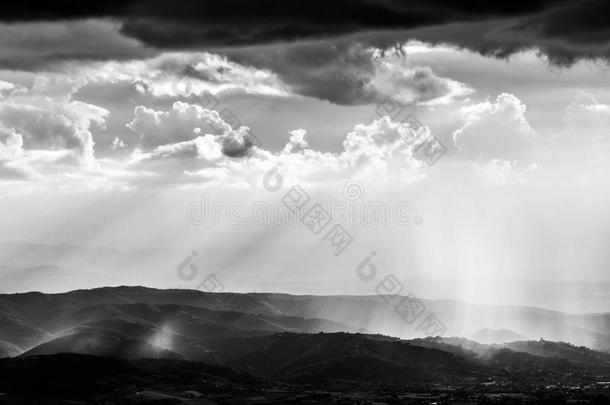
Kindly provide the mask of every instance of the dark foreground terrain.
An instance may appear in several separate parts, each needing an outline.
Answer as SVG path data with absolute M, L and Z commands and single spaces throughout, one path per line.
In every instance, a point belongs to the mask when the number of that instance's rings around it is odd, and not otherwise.
M 177 360 L 149 359 L 130 360 L 77 354 L 58 354 L 52 355 L 0 360 L 1 391 L 0 404 L 252 404 L 260 403 L 283 404 L 321 404 L 326 403 L 349 404 L 514 403 L 576 403 L 607 404 L 610 400 L 610 392 L 607 384 L 585 383 L 586 375 L 578 376 L 578 371 L 547 374 L 546 370 L 538 369 L 509 371 L 504 368 L 464 368 L 464 375 L 446 376 L 420 379 L 394 375 L 395 369 L 366 358 L 352 357 L 328 366 L 318 364 L 312 365 L 311 375 L 305 371 L 301 377 L 275 378 L 257 377 L 249 373 L 203 363 Z M 322 374 L 312 378 L 319 367 Z M 411 372 L 417 373 L 420 367 L 416 366 Z M 548 384 L 554 377 L 559 380 L 554 383 Z M 387 378 L 378 378 L 385 373 Z
M 211 294 L 194 291 L 160 290 L 121 287 L 81 291 L 52 295 L 33 293 L 0 296 L 0 359 L 0 395 L 0 404 L 165 404 L 333 403 L 354 404 L 535 403 L 610 403 L 610 354 L 605 351 L 541 339 L 486 344 L 459 337 L 428 337 L 401 339 L 368 332 L 366 319 L 384 313 L 377 307 L 380 297 L 300 297 L 272 294 Z M 567 327 L 561 315 L 547 314 L 541 320 L 548 329 Z M 522 336 L 509 330 L 485 330 L 480 335 L 502 338 Z M 596 334 L 602 337 L 607 327 L 607 315 L 594 316 Z M 546 314 L 532 309 L 535 315 Z

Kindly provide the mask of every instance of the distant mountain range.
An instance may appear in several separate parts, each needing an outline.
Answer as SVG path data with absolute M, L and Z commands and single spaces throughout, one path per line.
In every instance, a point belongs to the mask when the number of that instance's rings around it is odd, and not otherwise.
M 284 332 L 307 333 L 327 332 L 378 333 L 403 338 L 426 337 L 414 324 L 407 324 L 381 296 L 298 296 L 283 294 L 265 294 L 209 293 L 192 290 L 164 290 L 141 287 L 108 287 L 57 294 L 29 293 L 0 295 L 0 340 L 17 346 L 23 351 L 31 350 L 40 344 L 74 333 L 98 333 L 99 329 L 120 334 L 130 333 L 129 338 L 147 341 L 153 336 L 161 336 L 168 340 L 173 337 L 204 338 L 228 338 Z M 610 314 L 587 314 L 577 315 L 526 307 L 498 307 L 475 305 L 454 301 L 421 300 L 428 312 L 432 313 L 446 325 L 447 331 L 443 336 L 467 336 L 482 343 L 501 343 L 532 338 L 543 338 L 550 341 L 564 341 L 602 351 L 610 351 Z M 489 329 L 487 325 L 502 326 L 498 329 Z

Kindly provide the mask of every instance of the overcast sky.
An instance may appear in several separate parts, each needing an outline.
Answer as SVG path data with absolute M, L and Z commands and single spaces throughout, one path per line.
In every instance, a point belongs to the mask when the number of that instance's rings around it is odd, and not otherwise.
M 456 285 L 458 298 L 495 300 L 504 280 L 609 282 L 607 267 L 610 238 L 610 91 L 608 1 L 570 1 L 485 2 L 473 1 L 323 0 L 122 1 L 85 4 L 65 1 L 5 5 L 0 13 L 0 221 L 2 241 L 111 247 L 120 249 L 171 248 L 170 264 L 200 249 L 199 267 L 222 275 L 231 289 L 300 292 L 367 293 L 363 286 L 352 287 L 355 266 L 374 250 L 378 266 L 405 279 L 450 283 L 440 291 L 424 288 L 423 296 L 443 296 Z M 384 226 L 350 219 L 344 212 L 333 211 L 334 220 L 352 235 L 354 243 L 339 257 L 302 224 L 261 224 L 254 220 L 193 221 L 193 209 L 209 203 L 236 204 L 245 211 L 261 203 L 270 211 L 282 209 L 282 197 L 296 184 L 325 205 L 338 201 L 360 210 L 365 203 L 385 203 L 388 210 L 406 209 Z M 125 268 L 126 280 L 138 284 L 186 286 L 169 266 L 147 274 Z M 262 187 L 264 175 L 277 166 L 283 180 L 281 191 Z M 444 152 L 432 158 L 422 152 L 421 145 L 441 145 Z

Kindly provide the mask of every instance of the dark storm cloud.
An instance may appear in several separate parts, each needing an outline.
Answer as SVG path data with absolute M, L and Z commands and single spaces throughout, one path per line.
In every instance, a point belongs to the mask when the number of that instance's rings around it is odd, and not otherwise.
M 360 45 L 355 45 L 348 39 L 340 39 L 332 42 L 324 41 L 300 42 L 294 44 L 230 50 L 225 50 L 226 56 L 240 64 L 254 66 L 272 71 L 278 75 L 284 83 L 287 83 L 294 92 L 303 95 L 331 101 L 338 104 L 359 104 L 373 101 L 375 94 L 366 88 L 374 72 L 374 64 L 369 53 Z
M 157 1 L 142 8 L 137 16 L 130 15 L 123 29 L 125 33 L 160 47 L 191 46 L 205 45 L 212 46 L 241 45 L 324 37 L 368 30 L 391 29 L 402 29 L 450 22 L 534 12 L 555 1 L 512 2 L 504 5 L 495 2 L 472 0 L 453 2 L 446 0 L 417 0 L 413 1 L 387 0 L 237 0 L 221 1 L 214 0 L 205 2 L 186 2 L 178 7 L 167 7 L 165 2 Z
M 610 58 L 610 24 L 608 20 L 610 13 L 610 3 L 606 0 L 569 1 L 558 7 L 536 16 L 529 18 L 514 27 L 516 31 L 531 34 L 529 40 L 539 47 L 542 52 L 548 55 L 552 62 L 558 64 L 569 65 L 579 58 Z
M 15 22 L 109 18 L 122 22 L 121 32 L 150 46 L 165 49 L 176 49 L 214 47 L 220 48 L 330 37 L 374 31 L 388 31 L 387 39 L 378 38 L 381 46 L 391 44 L 402 31 L 403 39 L 435 39 L 465 47 L 487 55 L 503 57 L 522 49 L 536 47 L 558 64 L 568 64 L 581 57 L 594 58 L 608 56 L 610 2 L 603 0 L 542 0 L 510 1 L 466 0 L 462 1 L 440 0 L 196 0 L 114 0 L 99 2 L 86 2 L 70 0 L 53 1 L 24 1 L 7 3 L 0 11 L 0 21 Z M 446 29 L 456 22 L 460 24 L 458 32 Z M 494 26 L 484 24 L 495 20 Z M 424 30 L 433 27 L 434 32 Z
M 493 17 L 537 12 L 559 0 L 539 0 L 502 2 L 471 0 L 457 2 L 446 0 L 284 0 L 151 0 L 133 0 L 90 2 L 61 0 L 48 2 L 40 1 L 24 1 L 3 5 L 0 17 L 3 21 L 29 21 L 75 19 L 111 17 L 124 21 L 123 31 L 127 34 L 159 47 L 228 45 L 261 43 L 317 37 L 368 30 L 387 29 L 403 29 L 426 25 Z
M 534 12 L 555 3 L 561 3 L 561 0 L 538 0 L 502 2 L 475 0 L 463 0 L 459 2 L 448 0 L 246 0 L 108 0 L 101 2 L 84 2 L 76 0 L 48 0 L 14 2 L 4 5 L 0 14 L 3 21 L 25 21 L 106 17 L 129 18 L 155 18 L 166 21 L 221 24 L 226 28 L 233 24 L 245 24 L 263 31 L 266 26 L 285 25 L 287 33 L 296 26 L 318 27 L 323 32 L 325 27 L 343 27 L 343 30 L 371 28 L 402 28 L 437 21 L 447 21 L 478 16 L 509 15 Z

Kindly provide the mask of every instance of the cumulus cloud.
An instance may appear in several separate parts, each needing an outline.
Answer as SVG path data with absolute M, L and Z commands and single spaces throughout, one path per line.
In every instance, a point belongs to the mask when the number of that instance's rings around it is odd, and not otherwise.
M 309 145 L 305 138 L 307 131 L 303 129 L 298 129 L 290 132 L 289 142 L 285 146 L 282 153 L 290 153 L 294 151 L 301 150 L 307 148 Z
M 420 167 L 421 163 L 414 157 L 413 149 L 417 142 L 430 137 L 430 131 L 428 127 L 413 128 L 407 123 L 400 123 L 394 122 L 386 116 L 368 125 L 361 124 L 356 126 L 353 131 L 348 134 L 343 144 L 345 150 L 339 156 L 349 163 L 351 167 L 361 170 L 371 178 L 381 174 L 402 177 L 413 168 Z
M 217 111 L 203 108 L 201 106 L 178 101 L 173 104 L 171 109 L 167 111 L 158 111 L 142 106 L 136 107 L 134 111 L 135 118 L 126 126 L 140 135 L 142 147 L 146 150 L 160 146 L 193 140 L 201 133 L 215 135 L 222 146 L 222 152 L 229 157 L 242 157 L 254 146 L 254 140 L 251 135 L 248 127 L 243 126 L 233 129 L 221 116 Z
M 289 142 L 281 152 L 273 153 L 258 148 L 245 164 L 249 171 L 265 173 L 273 163 L 282 165 L 282 173 L 287 182 L 311 184 L 315 185 L 336 182 L 351 178 L 384 182 L 408 183 L 420 180 L 424 177 L 422 169 L 424 165 L 415 155 L 414 150 L 416 145 L 431 136 L 428 127 L 414 129 L 408 123 L 394 122 L 387 116 L 367 124 L 358 124 L 347 134 L 343 142 L 343 150 L 336 153 L 323 152 L 310 149 L 304 139 L 305 131 L 297 130 L 291 132 Z
M 460 113 L 465 124 L 453 133 L 454 143 L 460 153 L 474 160 L 488 161 L 495 158 L 508 160 L 523 159 L 528 152 L 529 147 L 535 139 L 536 135 L 525 117 L 526 107 L 518 98 L 511 94 L 503 93 L 498 96 L 495 102 L 486 101 L 481 103 L 465 106 L 460 109 Z
M 94 126 L 102 127 L 109 112 L 100 107 L 72 99 L 73 95 L 85 82 L 77 80 L 72 80 L 62 76 L 52 77 L 38 76 L 31 88 L 15 86 L 0 99 L 0 128 L 11 135 L 5 140 L 3 158 L 7 168 L 8 151 L 12 151 L 11 158 L 31 160 L 35 154 L 31 151 L 48 151 L 45 160 L 51 155 L 56 156 L 58 164 L 74 164 L 90 167 L 95 165 L 93 136 L 91 130 Z
M 464 163 L 474 171 L 485 184 L 523 184 L 530 183 L 559 185 L 572 184 L 608 184 L 607 174 L 610 169 L 610 106 L 599 102 L 593 94 L 580 91 L 575 94 L 574 100 L 566 107 L 561 128 L 553 130 L 535 131 L 526 120 L 526 107 L 521 100 L 510 94 L 502 94 L 493 102 L 487 101 L 462 107 L 460 113 L 464 123 L 454 134 L 454 141 L 459 155 L 468 160 Z
M 562 180 L 600 179 L 602 169 L 607 169 L 610 119 L 610 107 L 600 103 L 590 94 L 580 92 L 566 110 L 564 129 L 546 136 L 537 135 L 526 119 L 526 105 L 514 95 L 502 93 L 495 100 L 463 105 L 456 111 L 462 122 L 453 135 L 455 145 L 454 156 L 443 161 L 429 171 L 416 152 L 418 144 L 433 137 L 427 126 L 412 126 L 408 121 L 396 122 L 388 117 L 357 125 L 344 138 L 341 151 L 329 152 L 311 149 L 305 128 L 288 132 L 285 146 L 275 152 L 256 145 L 247 126 L 232 128 L 230 118 L 196 104 L 178 101 L 165 110 L 142 106 L 135 107 L 133 118 L 126 126 L 141 138 L 134 150 L 121 144 L 123 138 L 117 137 L 113 143 L 117 149 L 125 149 L 124 153 L 100 160 L 93 167 L 82 163 L 93 157 L 93 138 L 83 135 L 82 130 L 91 134 L 91 125 L 103 125 L 107 113 L 102 109 L 73 99 L 81 83 L 63 80 L 39 80 L 31 89 L 15 86 L 0 100 L 0 175 L 6 179 L 26 179 L 41 175 L 85 179 L 89 176 L 105 178 L 105 183 L 132 186 L 147 184 L 161 186 L 216 184 L 228 187 L 246 187 L 256 184 L 272 166 L 281 165 L 286 182 L 313 185 L 331 184 L 353 178 L 365 181 L 410 183 L 420 181 L 432 175 L 435 182 L 454 171 L 465 179 L 474 174 L 486 184 L 522 184 L 531 181 L 556 181 L 559 172 Z M 25 112 L 21 119 L 15 119 L 16 104 Z M 55 114 L 40 114 L 40 109 L 48 109 Z
M 245 126 L 233 131 L 225 122 L 226 133 L 220 134 L 196 134 L 187 140 L 159 145 L 147 152 L 136 150 L 132 155 L 127 169 L 133 172 L 133 178 L 141 180 L 144 171 L 147 181 L 174 183 L 223 181 L 223 184 L 255 184 L 272 165 L 280 164 L 287 182 L 303 182 L 311 184 L 330 183 L 354 177 L 365 179 L 384 179 L 388 181 L 411 182 L 421 178 L 422 162 L 414 156 L 413 150 L 417 143 L 431 136 L 429 129 L 425 127 L 414 129 L 407 123 L 394 122 L 387 116 L 368 125 L 360 124 L 347 134 L 341 152 L 335 153 L 323 152 L 311 149 L 305 139 L 306 131 L 301 129 L 290 131 L 288 143 L 281 151 L 275 153 L 259 147 L 247 146 L 248 154 L 227 153 L 227 143 L 241 150 L 244 146 L 242 139 L 248 135 Z M 179 133 L 192 134 L 191 128 L 200 123 L 196 120 L 187 119 L 183 120 L 167 119 L 168 115 L 156 113 L 157 120 L 150 116 L 146 118 L 147 125 L 152 124 L 156 132 L 163 133 L 170 128 L 176 129 L 178 123 L 185 125 Z M 199 107 L 183 104 L 173 105 L 176 110 L 183 111 L 191 109 L 199 115 L 210 114 Z M 131 126 L 140 130 L 151 127 L 132 122 Z M 153 114 L 140 109 L 140 113 Z

